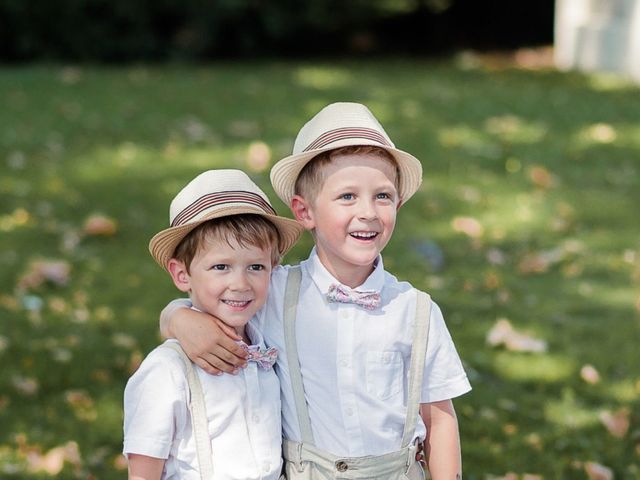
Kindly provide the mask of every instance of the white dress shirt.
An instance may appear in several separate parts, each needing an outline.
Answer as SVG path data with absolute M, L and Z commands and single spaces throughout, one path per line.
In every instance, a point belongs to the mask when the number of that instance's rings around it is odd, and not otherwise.
M 381 305 L 379 309 L 368 311 L 354 304 L 327 303 L 325 296 L 330 284 L 338 282 L 321 263 L 314 249 L 309 258 L 301 263 L 302 275 L 296 322 L 297 345 L 305 393 L 316 446 L 335 455 L 346 456 L 379 455 L 400 449 L 403 430 L 412 340 L 412 326 L 415 315 L 416 292 L 408 282 L 401 282 L 385 271 L 380 257 L 374 271 L 359 288 L 381 290 Z M 450 399 L 468 392 L 471 388 L 439 307 L 432 303 L 429 333 L 421 397 L 421 404 Z M 283 328 L 283 303 L 288 267 L 278 267 L 272 273 L 269 297 L 265 307 L 257 313 L 256 324 L 262 332 L 268 346 L 275 346 L 280 352 L 276 368 L 281 383 L 283 434 L 288 440 L 301 441 L 286 355 Z M 419 415 L 416 419 L 416 436 L 423 440 L 427 432 Z
M 195 366 L 204 393 L 214 465 L 214 480 L 278 479 L 281 471 L 281 413 L 279 383 L 273 369 L 265 370 L 258 368 L 256 362 L 250 362 L 247 368 L 237 375 L 212 376 Z M 162 479 L 200 480 L 195 442 L 189 410 L 189 389 L 182 362 L 176 351 L 166 348 L 156 348 L 145 359 L 126 385 L 124 399 L 124 454 L 137 454 L 166 459 Z M 253 344 L 264 346 L 260 333 L 248 323 L 247 332 Z

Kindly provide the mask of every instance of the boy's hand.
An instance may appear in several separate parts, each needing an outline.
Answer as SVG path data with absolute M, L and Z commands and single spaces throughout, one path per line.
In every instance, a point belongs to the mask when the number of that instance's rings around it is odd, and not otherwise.
M 234 329 L 222 323 L 219 319 L 205 313 L 185 308 L 178 308 L 172 316 L 169 327 L 170 335 L 179 341 L 181 346 L 192 361 L 208 373 L 215 375 L 223 373 L 237 373 L 238 369 L 246 366 L 247 352 L 235 342 L 242 339 L 237 334 Z

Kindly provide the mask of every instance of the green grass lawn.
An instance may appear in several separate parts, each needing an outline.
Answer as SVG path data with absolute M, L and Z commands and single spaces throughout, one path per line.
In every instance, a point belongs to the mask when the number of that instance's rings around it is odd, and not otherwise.
M 433 62 L 404 60 L 363 63 L 234 63 L 197 67 L 66 68 L 57 67 L 2 68 L 0 78 L 0 479 L 44 479 L 60 471 L 58 478 L 123 479 L 121 398 L 125 382 L 142 357 L 158 343 L 158 311 L 178 293 L 147 252 L 148 239 L 167 224 L 169 199 L 201 170 L 225 167 L 246 168 L 284 213 L 268 182 L 268 166 L 290 152 L 296 132 L 307 119 L 328 102 L 343 100 L 364 102 L 375 112 L 398 147 L 413 153 L 424 162 L 424 184 L 402 210 L 394 237 L 385 251 L 386 268 L 430 293 L 442 308 L 475 390 L 455 402 L 460 423 L 466 479 L 487 479 L 529 473 L 548 479 L 583 479 L 590 461 L 609 467 L 617 478 L 640 478 L 640 213 L 640 89 L 610 77 L 512 69 L 463 68 L 454 61 Z M 487 344 L 486 337 L 499 319 L 507 319 L 518 333 L 546 342 L 546 352 L 531 353 Z M 304 259 L 312 244 L 309 235 L 287 256 L 290 263 Z M 100 214 L 115 222 L 91 234 L 84 222 Z M 602 419 L 608 414 L 618 421 L 609 431 Z

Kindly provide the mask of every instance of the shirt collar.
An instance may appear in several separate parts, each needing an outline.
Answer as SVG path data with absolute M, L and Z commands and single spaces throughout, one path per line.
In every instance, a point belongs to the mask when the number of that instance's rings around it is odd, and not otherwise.
M 316 247 L 313 247 L 309 258 L 301 264 L 316 285 L 320 292 L 324 294 L 328 291 L 331 284 L 341 284 L 326 268 L 321 262 L 317 253 Z M 384 283 L 384 269 L 382 257 L 379 255 L 375 262 L 375 266 L 374 270 L 361 285 L 357 286 L 356 289 L 361 290 L 375 290 L 379 292 L 382 290 Z

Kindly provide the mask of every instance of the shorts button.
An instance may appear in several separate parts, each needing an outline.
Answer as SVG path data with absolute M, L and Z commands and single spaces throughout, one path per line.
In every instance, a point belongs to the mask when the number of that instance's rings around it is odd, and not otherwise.
M 337 471 L 342 472 L 344 472 L 348 470 L 348 466 L 346 462 L 342 461 L 339 461 L 335 464 Z

